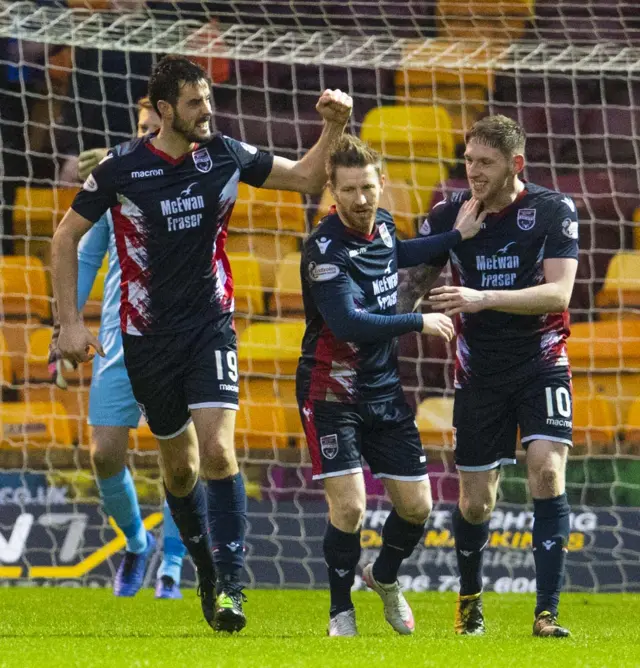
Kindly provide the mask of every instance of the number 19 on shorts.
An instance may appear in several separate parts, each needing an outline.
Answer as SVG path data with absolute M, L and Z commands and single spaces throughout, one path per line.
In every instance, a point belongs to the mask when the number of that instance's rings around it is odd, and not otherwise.
M 571 416 L 571 397 L 568 390 L 562 386 L 555 389 L 551 387 L 546 387 L 545 390 L 546 399 L 547 417 L 552 418 L 558 415 L 562 417 L 567 418 Z
M 215 353 L 217 376 L 217 380 L 229 380 L 234 383 L 238 381 L 239 376 L 238 372 L 237 357 L 236 352 L 232 350 L 226 351 L 226 355 L 222 350 L 216 350 Z M 225 373 L 225 366 L 226 368 L 226 376 Z

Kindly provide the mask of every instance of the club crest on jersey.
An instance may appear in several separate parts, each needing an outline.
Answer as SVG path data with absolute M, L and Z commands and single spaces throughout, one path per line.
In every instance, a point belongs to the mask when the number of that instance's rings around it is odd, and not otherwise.
M 337 456 L 338 452 L 338 439 L 337 434 L 333 434 L 329 435 L 320 437 L 320 442 L 321 452 L 324 457 L 329 460 L 333 459 Z
M 536 209 L 519 209 L 517 217 L 517 224 L 520 229 L 524 231 L 529 231 L 534 227 L 536 220 Z
M 432 230 L 429 219 L 425 218 L 422 223 L 419 229 L 419 234 L 423 236 L 428 236 L 430 235 Z
M 208 173 L 212 169 L 213 163 L 207 147 L 193 152 L 193 158 L 194 164 L 197 170 L 203 173 Z
M 577 240 L 579 235 L 578 226 L 578 221 L 573 221 L 569 218 L 565 218 L 562 223 L 562 234 L 571 239 Z
M 98 189 L 98 185 L 93 175 L 94 174 L 90 174 L 85 181 L 82 186 L 85 191 L 92 192 L 96 192 Z
M 383 242 L 387 247 L 392 248 L 393 246 L 393 241 L 391 236 L 387 228 L 386 223 L 382 223 L 379 227 L 380 236 Z

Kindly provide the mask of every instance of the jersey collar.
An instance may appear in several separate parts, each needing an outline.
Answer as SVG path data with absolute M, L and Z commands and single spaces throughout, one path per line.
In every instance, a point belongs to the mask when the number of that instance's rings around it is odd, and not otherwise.
M 151 135 L 148 135 L 145 142 L 145 146 L 154 154 L 165 161 L 174 166 L 181 164 L 192 152 L 198 149 L 199 145 L 198 143 L 195 144 L 193 150 L 188 152 L 177 158 L 174 158 L 156 147 L 151 143 L 151 139 L 155 138 L 155 134 Z
M 515 208 L 519 205 L 521 201 L 528 194 L 528 186 L 527 182 L 524 182 L 524 188 L 521 190 L 513 201 L 501 210 L 497 212 L 491 212 L 487 214 L 489 218 L 490 217 L 495 221 L 499 220 L 511 212 Z

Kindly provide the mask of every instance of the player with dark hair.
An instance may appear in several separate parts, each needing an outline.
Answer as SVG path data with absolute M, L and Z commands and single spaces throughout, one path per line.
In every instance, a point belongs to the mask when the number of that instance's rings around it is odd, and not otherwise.
M 533 546 L 537 581 L 537 600 L 533 633 L 538 636 L 566 637 L 570 632 L 556 620 L 570 528 L 570 509 L 565 491 L 565 472 L 568 450 L 572 444 L 571 377 L 566 345 L 569 329 L 568 307 L 577 270 L 578 250 L 578 223 L 575 203 L 563 194 L 523 181 L 520 176 L 524 166 L 525 133 L 516 122 L 503 116 L 490 116 L 476 122 L 468 136 L 464 155 L 470 190 L 456 193 L 434 207 L 421 227 L 421 235 L 439 234 L 451 228 L 460 211 L 478 201 L 487 218 L 479 235 L 424 267 L 410 270 L 400 289 L 400 310 L 411 311 L 450 258 L 455 285 L 431 289 L 429 302 L 432 307 L 456 318 L 457 342 L 454 413 L 455 459 L 460 479 L 460 499 L 452 518 L 460 580 L 455 626 L 457 634 L 477 635 L 485 632 L 482 604 L 482 557 L 489 538 L 489 520 L 496 501 L 501 465 L 515 463 L 517 432 L 526 451 L 529 486 L 534 506 Z
M 399 268 L 413 266 L 439 256 L 479 231 L 483 216 L 470 207 L 461 212 L 454 229 L 434 238 L 405 241 L 396 240 L 392 215 L 378 206 L 384 183 L 379 155 L 358 139 L 345 134 L 332 151 L 327 162 L 328 184 L 336 203 L 335 212 L 325 217 L 304 244 L 301 268 L 306 327 L 297 375 L 297 400 L 312 461 L 314 479 L 322 479 L 329 508 L 329 521 L 322 546 L 328 570 L 331 596 L 329 630 L 330 636 L 354 636 L 357 632 L 354 608 L 350 593 L 361 552 L 360 533 L 366 502 L 361 457 L 369 464 L 374 475 L 382 479 L 393 506 L 383 530 L 383 545 L 378 559 L 364 568 L 363 580 L 382 598 L 386 620 L 398 634 L 413 634 L 414 616 L 400 589 L 396 576 L 403 560 L 411 554 L 421 538 L 432 506 L 426 461 L 412 411 L 404 398 L 398 374 L 395 337 L 408 332 L 423 332 L 450 340 L 454 334 L 451 319 L 438 313 L 395 315 Z
M 147 563 L 156 543 L 153 535 L 144 529 L 134 481 L 126 465 L 129 440 L 129 430 L 138 426 L 141 414 L 134 397 L 124 363 L 119 313 L 121 273 L 116 248 L 112 216 L 108 211 L 82 238 L 78 250 L 78 309 L 82 312 L 104 257 L 108 254 L 108 268 L 105 280 L 99 337 L 105 350 L 105 357 L 96 356 L 93 361 L 88 421 L 92 428 L 90 454 L 98 488 L 105 510 L 123 532 L 126 539 L 126 551 L 114 578 L 113 588 L 115 596 L 134 597 L 142 585 Z M 156 599 L 182 599 L 179 584 L 185 550 L 166 501 L 163 505 L 163 559 L 157 574 Z M 160 119 L 146 97 L 138 101 L 137 137 L 141 137 L 160 128 Z M 49 363 L 53 381 L 62 389 L 68 388 L 63 371 L 64 363 L 57 348 L 59 324 L 55 318 Z M 81 154 L 76 162 L 78 174 L 84 180 L 107 153 L 107 149 L 92 149 Z
M 325 123 L 319 140 L 298 162 L 275 157 L 247 144 L 211 132 L 211 87 L 203 70 L 184 57 L 166 56 L 156 65 L 149 84 L 149 97 L 161 120 L 160 132 L 115 147 L 87 179 L 54 235 L 52 261 L 54 290 L 59 309 L 61 328 L 58 346 L 61 354 L 75 363 L 89 360 L 89 346 L 103 354 L 101 343 L 85 328 L 77 308 L 77 246 L 81 236 L 109 209 L 112 214 L 119 262 L 122 270 L 120 316 L 125 363 L 135 397 L 159 443 L 167 501 L 181 536 L 197 568 L 203 613 L 214 629 L 240 631 L 246 623 L 240 577 L 244 562 L 246 515 L 246 493 L 235 455 L 234 429 L 238 400 L 238 372 L 235 333 L 232 326 L 233 281 L 224 243 L 240 180 L 257 187 L 315 193 L 325 184 L 325 158 L 329 147 L 342 133 L 351 113 L 352 99 L 340 91 L 324 90 L 316 107 Z

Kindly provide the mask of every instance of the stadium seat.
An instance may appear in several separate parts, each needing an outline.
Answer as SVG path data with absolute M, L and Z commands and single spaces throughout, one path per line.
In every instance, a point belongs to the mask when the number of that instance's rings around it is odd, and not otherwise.
M 609 401 L 616 414 L 616 420 L 618 424 L 624 424 L 631 406 L 640 394 L 640 373 L 628 373 L 623 369 L 619 369 L 615 372 L 611 371 L 597 372 L 584 372 L 574 371 L 572 379 L 573 393 L 575 397 L 579 396 L 592 398 L 597 397 Z
M 411 215 L 416 216 L 425 214 L 429 211 L 434 194 L 439 184 L 448 179 L 448 169 L 443 163 L 437 163 L 399 162 L 387 162 L 386 169 L 389 179 L 400 187 L 404 187 L 409 194 Z
M 57 445 L 73 445 L 72 433 L 64 406 L 60 403 L 32 401 L 27 403 L 15 403 L 3 402 L 0 407 L 0 421 L 2 425 L 2 447 L 6 448 L 30 446 L 47 447 Z
M 129 446 L 133 451 L 138 452 L 152 453 L 159 451 L 157 440 L 151 431 L 146 421 L 142 419 L 137 428 L 129 430 Z
M 595 369 L 608 369 L 613 371 L 624 369 L 628 371 L 635 370 L 640 370 L 640 320 L 611 320 L 602 322 L 588 322 L 578 323 L 572 326 L 572 332 L 568 342 L 568 353 L 573 371 L 589 371 Z
M 78 188 L 60 188 L 56 189 L 27 187 L 18 187 L 16 191 L 13 215 L 13 234 L 26 237 L 37 236 L 52 236 L 56 226 L 70 207 L 77 192 Z
M 286 255 L 277 270 L 274 292 L 269 296 L 269 313 L 276 315 L 302 315 L 304 312 L 300 271 L 301 254 L 297 252 Z
M 12 362 L 10 350 L 9 349 L 3 331 L 0 329 L 0 385 L 4 386 L 12 384 L 13 380 Z
M 225 247 L 228 253 L 248 253 L 258 261 L 259 265 L 262 285 L 268 290 L 273 289 L 275 282 L 275 274 L 280 263 L 287 254 L 298 251 L 299 245 L 299 238 L 292 234 L 273 231 L 264 234 L 254 233 L 230 233 L 226 240 Z
M 640 207 L 634 209 L 632 220 L 634 224 L 633 229 L 633 247 L 636 251 L 640 251 Z
M 416 421 L 423 445 L 427 448 L 434 448 L 451 447 L 453 443 L 453 430 L 452 426 L 453 416 L 453 398 L 445 397 L 430 397 L 421 402 L 417 409 Z
M 302 196 L 298 193 L 287 191 L 279 191 L 253 188 L 241 182 L 238 187 L 238 194 L 229 226 L 230 230 L 237 229 L 249 229 L 259 231 L 269 230 L 288 231 L 299 233 L 304 233 L 306 229 L 304 206 Z
M 615 448 L 615 439 L 618 425 L 614 408 L 607 399 L 599 397 L 587 397 L 576 394 L 573 399 L 573 436 L 574 450 L 572 454 L 587 454 L 591 455 L 609 452 Z
M 440 106 L 419 106 L 383 106 L 372 109 L 365 117 L 361 131 L 361 138 L 383 154 L 388 161 L 394 161 L 400 159 L 433 158 L 443 161 L 452 160 L 454 156 L 454 143 L 451 128 L 451 120 L 445 108 Z
M 640 316 L 640 252 L 623 252 L 615 255 L 609 264 L 606 275 L 604 286 L 596 296 L 596 305 L 600 308 L 614 307 L 615 310 L 601 313 L 601 317 L 613 318 L 633 314 L 629 309 L 635 309 L 636 317 Z
M 263 314 L 265 310 L 265 303 L 259 264 L 258 260 L 247 253 L 229 253 L 228 257 L 231 265 L 234 289 L 235 310 L 250 316 Z
M 236 421 L 236 429 L 235 433 L 236 447 L 247 447 L 251 449 L 265 449 L 282 448 L 288 446 L 287 428 L 284 409 L 278 402 L 272 399 L 270 403 L 264 404 L 241 402 Z
M 301 350 L 301 344 L 305 329 L 305 321 L 295 321 L 276 323 L 254 323 L 242 332 L 238 342 L 239 368 L 242 373 L 261 374 L 273 374 L 294 376 Z
M 626 420 L 624 426 L 624 432 L 625 442 L 632 445 L 637 449 L 640 445 L 640 398 L 636 398 L 631 406 Z
M 43 264 L 38 258 L 30 256 L 0 256 L 0 297 L 2 301 L 0 311 L 5 318 L 16 318 L 24 320 L 31 320 L 35 318 L 46 321 L 50 316 L 50 303 L 47 286 L 47 281 Z
M 438 0 L 436 7 L 436 16 L 439 35 L 450 39 L 461 40 L 478 40 L 479 36 L 484 40 L 506 40 L 511 41 L 519 39 L 524 33 L 527 23 L 534 15 L 535 0 L 509 0 L 509 2 L 489 2 L 485 0 Z
M 244 402 L 251 406 L 258 404 L 272 404 L 275 399 L 284 411 L 287 435 L 291 438 L 301 439 L 303 435 L 295 392 L 295 378 L 291 377 L 276 376 L 272 378 L 266 378 L 262 376 L 242 376 L 240 386 L 240 403 Z

